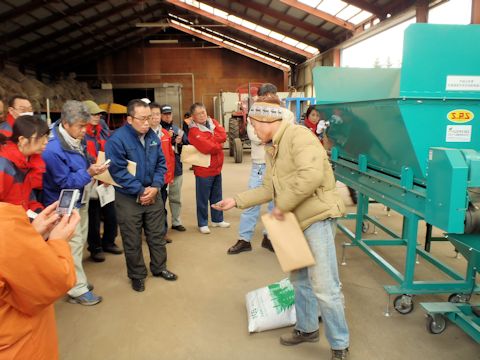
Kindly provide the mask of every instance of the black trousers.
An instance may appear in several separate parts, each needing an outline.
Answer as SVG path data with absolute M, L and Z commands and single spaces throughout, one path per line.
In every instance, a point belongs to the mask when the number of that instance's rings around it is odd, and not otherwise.
M 157 195 L 156 201 L 153 205 L 143 206 L 136 202 L 136 198 L 132 197 L 116 192 L 115 209 L 116 207 L 117 219 L 121 234 L 126 261 L 128 277 L 131 279 L 143 279 L 147 277 L 147 269 L 144 261 L 142 247 L 142 229 L 144 230 L 146 239 L 150 254 L 150 269 L 153 274 L 157 274 L 166 268 L 167 255 L 166 248 L 166 242 L 162 233 L 165 222 L 165 218 L 164 205 L 160 194 Z
M 168 230 L 168 222 L 167 218 L 168 218 L 167 214 L 166 203 L 168 197 L 168 193 L 167 188 L 168 188 L 168 184 L 165 184 L 160 190 L 160 192 L 164 206 L 165 219 L 165 223 L 164 228 L 162 231 L 162 235 L 165 236 Z
M 87 243 L 88 241 L 88 250 L 92 253 L 96 253 L 101 252 L 103 248 L 113 244 L 117 235 L 117 221 L 114 201 L 102 207 L 100 205 L 100 201 L 97 199 L 91 199 L 89 202 L 89 207 L 88 211 L 89 221 Z M 100 235 L 100 226 L 102 216 L 103 217 L 104 227 L 103 236 Z

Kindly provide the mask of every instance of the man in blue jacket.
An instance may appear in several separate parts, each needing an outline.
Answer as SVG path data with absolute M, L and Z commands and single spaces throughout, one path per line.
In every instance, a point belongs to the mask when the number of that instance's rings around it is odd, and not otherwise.
M 94 175 L 100 174 L 106 170 L 108 166 L 102 165 L 90 164 L 85 148 L 82 143 L 86 131 L 87 121 L 91 118 L 87 107 L 79 101 L 69 100 L 63 106 L 60 120 L 54 124 L 49 141 L 42 155 L 46 165 L 46 171 L 43 177 L 43 204 L 47 206 L 58 200 L 60 193 L 62 189 L 79 189 L 81 194 L 76 206 L 78 208 L 81 220 L 76 229 L 74 236 L 70 239 L 69 243 L 74 261 L 77 281 L 75 286 L 68 293 L 70 302 L 88 306 L 97 304 L 102 301 L 102 297 L 95 295 L 89 287 L 82 263 L 84 245 L 87 239 L 88 231 L 88 208 L 90 185 Z
M 166 242 L 162 234 L 165 222 L 165 216 L 164 205 L 159 190 L 163 186 L 166 169 L 165 158 L 162 152 L 159 137 L 149 128 L 149 121 L 151 117 L 151 111 L 148 105 L 141 100 L 136 99 L 130 101 L 127 108 L 127 124 L 116 130 L 108 140 L 105 148 L 107 158 L 111 160 L 110 167 L 110 173 L 113 179 L 120 187 L 116 187 L 116 199 L 115 203 L 117 218 L 120 228 L 126 260 L 128 276 L 131 280 L 133 290 L 141 292 L 145 290 L 145 279 L 147 275 L 147 270 L 143 259 L 141 234 L 143 227 L 150 253 L 150 269 L 153 276 L 160 277 L 170 281 L 176 280 L 177 276 L 166 268 L 167 255 L 165 246 Z M 128 161 L 136 162 L 136 175 L 130 174 L 127 169 Z

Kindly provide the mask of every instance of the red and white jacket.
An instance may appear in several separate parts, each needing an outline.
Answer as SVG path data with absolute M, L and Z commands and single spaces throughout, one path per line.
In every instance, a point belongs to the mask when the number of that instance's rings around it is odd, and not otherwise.
M 165 174 L 164 180 L 165 184 L 169 184 L 173 183 L 175 170 L 175 156 L 171 142 L 171 138 L 170 134 L 166 129 L 162 128 L 160 133 L 158 135 L 160 139 L 161 143 L 161 147 L 166 161 L 167 171 Z
M 42 204 L 38 202 L 32 190 L 38 185 L 39 176 L 41 185 L 41 174 L 38 173 L 38 165 L 37 163 L 39 155 L 34 155 L 28 158 L 20 152 L 17 145 L 9 141 L 6 144 L 0 147 L 0 202 L 4 202 L 16 205 L 21 205 L 25 210 L 29 209 L 36 212 L 40 212 L 43 208 Z
M 216 120 L 209 118 L 208 117 L 207 122 L 209 126 L 198 124 L 192 121 L 189 127 L 188 139 L 189 143 L 195 147 L 200 152 L 206 154 L 210 154 L 211 156 L 210 166 L 208 167 L 193 166 L 195 176 L 204 177 L 202 178 L 219 175 L 222 169 L 224 160 L 223 145 L 227 138 L 225 130 Z

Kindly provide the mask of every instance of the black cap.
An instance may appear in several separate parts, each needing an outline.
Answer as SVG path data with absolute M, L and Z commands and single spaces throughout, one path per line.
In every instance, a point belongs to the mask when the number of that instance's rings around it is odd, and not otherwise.
M 172 113 L 172 107 L 169 105 L 162 105 L 160 109 L 161 113 L 161 114 L 165 114 Z

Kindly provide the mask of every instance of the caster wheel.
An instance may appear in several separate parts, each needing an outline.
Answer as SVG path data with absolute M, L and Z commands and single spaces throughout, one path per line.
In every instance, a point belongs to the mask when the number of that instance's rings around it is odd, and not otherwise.
M 446 328 L 446 321 L 444 316 L 440 314 L 427 314 L 426 317 L 426 325 L 427 331 L 431 333 L 432 334 L 439 334 L 443 332 Z
M 362 233 L 367 233 L 370 227 L 370 223 L 368 222 L 364 222 L 366 221 L 362 222 Z
M 448 298 L 448 302 L 455 303 L 468 303 L 470 299 L 470 295 L 466 294 L 452 293 Z
M 412 296 L 404 294 L 405 295 L 400 295 L 395 298 L 393 302 L 394 307 L 396 311 L 403 315 L 409 314 L 413 311 L 414 307 Z

